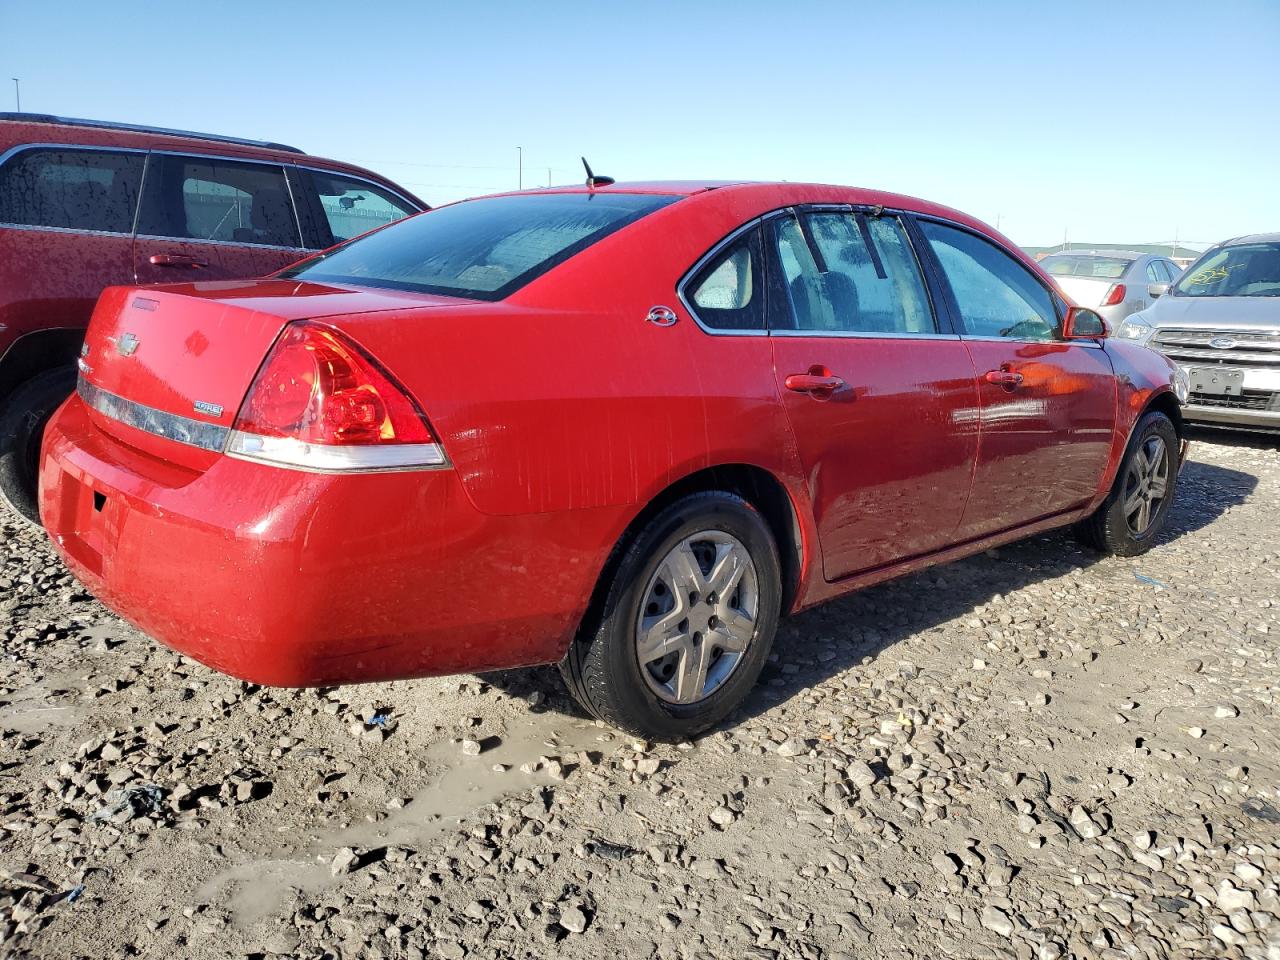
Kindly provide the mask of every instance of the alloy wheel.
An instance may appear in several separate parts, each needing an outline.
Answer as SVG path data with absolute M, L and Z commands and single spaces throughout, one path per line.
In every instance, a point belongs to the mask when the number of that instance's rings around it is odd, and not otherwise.
M 1170 465 L 1169 447 L 1160 436 L 1149 436 L 1138 448 L 1128 467 L 1124 489 L 1122 507 L 1130 532 L 1136 537 L 1141 537 L 1150 529 L 1168 493 L 1169 487 Z
M 645 590 L 636 625 L 636 650 L 641 672 L 651 691 L 667 703 L 687 705 L 703 701 L 721 687 L 743 660 L 745 652 L 755 637 L 759 607 L 759 583 L 756 568 L 748 550 L 737 538 L 723 531 L 709 530 L 690 535 L 674 546 L 660 562 Z

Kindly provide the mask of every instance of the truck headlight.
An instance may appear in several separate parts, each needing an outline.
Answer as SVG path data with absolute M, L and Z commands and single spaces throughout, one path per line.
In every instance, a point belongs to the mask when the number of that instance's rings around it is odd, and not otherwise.
M 1189 391 L 1190 381 L 1189 374 L 1186 369 L 1180 366 L 1175 366 L 1172 377 L 1172 383 L 1175 394 L 1178 400 L 1182 404 L 1187 404 L 1189 397 Z
M 1145 345 L 1151 338 L 1154 331 L 1152 326 L 1135 314 L 1125 319 L 1117 331 L 1117 337 L 1130 340 Z

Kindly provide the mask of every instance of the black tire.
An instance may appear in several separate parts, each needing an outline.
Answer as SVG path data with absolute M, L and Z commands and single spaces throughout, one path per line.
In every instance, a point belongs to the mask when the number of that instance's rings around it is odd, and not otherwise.
M 39 374 L 22 384 L 6 398 L 0 411 L 0 496 L 18 516 L 38 525 L 37 483 L 40 448 L 44 429 L 53 413 L 75 388 L 76 372 L 73 368 L 55 368 Z
M 594 716 L 619 729 L 647 739 L 669 741 L 693 737 L 720 722 L 739 705 L 756 682 L 768 656 L 778 624 L 781 600 L 781 573 L 777 546 L 766 522 L 750 503 L 731 493 L 714 491 L 691 494 L 662 509 L 622 549 L 620 557 L 607 566 L 594 604 L 559 668 L 573 696 Z M 677 546 L 701 533 L 728 535 L 746 550 L 753 568 L 756 613 L 751 637 L 724 678 L 700 701 L 684 704 L 666 701 L 650 687 L 659 682 L 652 670 L 670 668 L 660 660 L 658 668 L 641 666 L 637 645 L 641 605 L 654 587 L 660 566 Z M 714 592 L 701 599 L 713 608 L 717 600 Z M 723 598 L 729 604 L 741 595 Z M 706 656 L 723 656 L 722 650 Z M 693 633 L 693 643 L 702 635 Z
M 1111 490 L 1107 497 L 1092 515 L 1075 526 L 1076 535 L 1083 543 L 1105 553 L 1121 556 L 1134 556 L 1144 553 L 1152 547 L 1162 531 L 1174 500 L 1179 467 L 1180 443 L 1176 430 L 1166 414 L 1152 411 L 1142 417 L 1132 435 Z M 1163 444 L 1167 477 L 1166 492 L 1150 515 L 1146 527 L 1135 529 L 1125 508 L 1126 494 L 1141 493 L 1134 488 L 1134 471 L 1141 465 L 1137 463 L 1141 451 L 1143 457 L 1154 439 Z

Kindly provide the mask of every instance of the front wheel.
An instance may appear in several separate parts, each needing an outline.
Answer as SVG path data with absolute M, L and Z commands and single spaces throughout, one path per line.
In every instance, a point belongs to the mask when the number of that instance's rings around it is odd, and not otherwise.
M 1179 466 L 1179 439 L 1171 421 L 1163 413 L 1151 412 L 1142 418 L 1134 431 L 1110 493 L 1093 515 L 1080 522 L 1076 528 L 1077 535 L 1086 544 L 1107 553 L 1123 556 L 1135 556 L 1150 550 L 1163 529 L 1173 502 Z
M 589 712 L 615 727 L 646 738 L 666 741 L 695 736 L 719 722 L 740 703 L 757 680 L 770 650 L 780 614 L 781 578 L 777 547 L 765 521 L 751 504 L 728 492 L 705 492 L 689 495 L 660 511 L 632 540 L 615 566 L 598 611 L 593 611 L 559 667 L 570 690 Z
M 20 386 L 4 400 L 0 413 L 0 495 L 18 515 L 38 525 L 37 484 L 39 456 L 44 429 L 53 413 L 75 388 L 76 372 L 73 368 L 56 368 L 38 374 Z

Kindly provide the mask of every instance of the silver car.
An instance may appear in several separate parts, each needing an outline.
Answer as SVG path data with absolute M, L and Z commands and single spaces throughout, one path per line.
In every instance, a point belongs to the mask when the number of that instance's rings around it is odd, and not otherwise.
M 1280 430 L 1280 232 L 1240 237 L 1215 246 L 1201 256 L 1154 306 L 1130 316 L 1116 331 L 1116 336 L 1152 346 L 1173 360 L 1187 375 L 1189 400 L 1183 411 L 1189 421 L 1257 429 Z
M 1041 267 L 1047 271 L 1065 294 L 1078 304 L 1094 310 L 1104 318 L 1113 332 L 1125 318 L 1146 308 L 1168 290 L 1170 284 L 1181 275 L 1181 269 L 1166 257 L 1120 250 L 1072 250 L 1048 255 L 1040 261 Z

